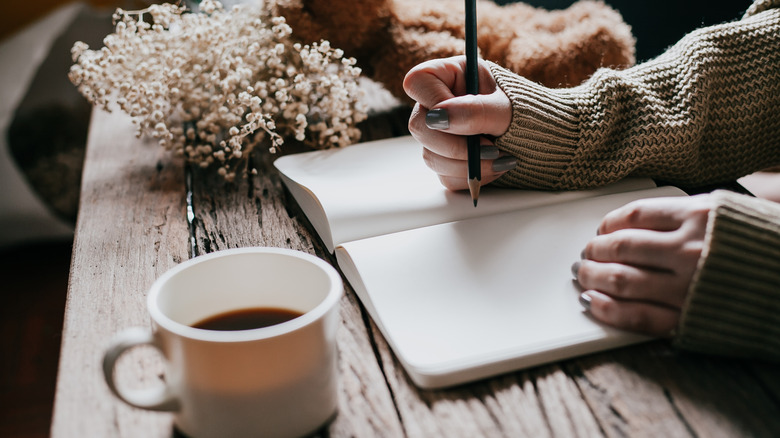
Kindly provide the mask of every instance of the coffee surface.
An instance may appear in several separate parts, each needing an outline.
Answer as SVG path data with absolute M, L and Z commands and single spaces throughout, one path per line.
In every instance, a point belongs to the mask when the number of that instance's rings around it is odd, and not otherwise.
M 204 319 L 192 325 L 193 327 L 201 329 L 221 331 L 226 331 L 247 330 L 267 327 L 285 322 L 301 316 L 302 312 L 281 308 L 261 307 L 263 308 L 248 308 L 235 310 L 214 315 Z

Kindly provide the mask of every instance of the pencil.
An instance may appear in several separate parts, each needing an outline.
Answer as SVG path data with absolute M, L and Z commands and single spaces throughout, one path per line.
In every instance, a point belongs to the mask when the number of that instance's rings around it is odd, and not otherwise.
M 466 93 L 475 95 L 479 92 L 478 69 L 477 31 L 476 8 L 476 0 L 465 0 L 465 31 L 466 53 Z M 467 139 L 468 183 L 469 190 L 475 207 L 477 206 L 479 194 L 481 177 L 480 148 L 480 142 L 479 135 L 469 135 Z

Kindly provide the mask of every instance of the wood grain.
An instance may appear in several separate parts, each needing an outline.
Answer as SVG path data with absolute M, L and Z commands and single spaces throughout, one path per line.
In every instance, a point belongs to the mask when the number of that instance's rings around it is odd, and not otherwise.
M 151 327 L 145 304 L 146 291 L 158 276 L 188 257 L 182 164 L 171 161 L 156 144 L 144 143 L 134 137 L 132 125 L 124 115 L 94 111 L 88 144 L 67 300 L 52 432 L 52 437 L 108 437 L 169 436 L 171 432 L 171 415 L 145 412 L 129 407 L 112 396 L 104 382 L 101 367 L 102 353 L 116 332 L 132 326 Z M 124 365 L 117 370 L 120 384 L 156 384 L 162 369 L 160 358 L 151 351 L 138 351 L 123 359 Z
M 507 437 L 580 437 L 603 436 L 594 417 L 576 385 L 558 365 L 539 366 L 529 371 L 512 373 L 474 383 L 443 390 L 421 390 L 414 385 L 403 370 L 376 326 L 372 324 L 389 384 L 393 391 L 408 437 L 446 436 L 451 437 L 496 436 Z
M 443 390 L 420 390 L 410 380 L 374 322 L 369 317 L 348 284 L 340 306 L 341 322 L 338 338 L 340 373 L 339 413 L 318 435 L 333 437 L 597 437 L 655 436 L 686 437 L 780 436 L 780 364 L 705 356 L 676 351 L 665 341 L 656 341 L 533 368 Z M 160 152 L 158 147 L 134 138 L 128 118 L 96 111 L 90 134 L 70 280 L 52 433 L 52 437 L 162 437 L 174 435 L 169 414 L 151 413 L 128 407 L 110 395 L 100 372 L 101 353 L 115 332 L 131 326 L 150 327 L 145 308 L 145 291 L 161 273 L 190 257 L 190 232 L 186 215 L 185 166 Z M 230 247 L 273 246 L 302 250 L 334 263 L 296 203 L 284 189 L 268 154 L 258 154 L 252 163 L 258 173 L 228 184 L 211 172 L 191 171 L 194 254 L 202 254 Z M 147 348 L 127 354 L 118 372 L 123 385 L 157 385 L 163 371 L 159 357 Z M 394 109 L 365 121 L 362 127 L 366 140 L 405 134 L 408 109 Z M 297 152 L 292 144 L 284 153 Z
M 567 368 L 575 378 L 602 423 L 602 427 L 608 436 L 642 436 L 651 432 L 666 436 L 698 436 L 717 437 L 740 436 L 774 436 L 780 428 L 777 402 L 765 394 L 763 383 L 745 369 L 750 365 L 742 360 L 699 355 L 675 351 L 666 342 L 658 341 L 649 344 L 621 349 L 568 362 Z

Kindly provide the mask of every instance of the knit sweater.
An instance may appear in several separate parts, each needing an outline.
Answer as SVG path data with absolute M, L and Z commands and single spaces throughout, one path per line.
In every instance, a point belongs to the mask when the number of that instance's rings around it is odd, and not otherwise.
M 714 195 L 717 207 L 710 211 L 704 247 L 683 310 L 675 344 L 683 348 L 705 352 L 752 357 L 780 358 L 780 204 L 724 191 L 715 191 Z
M 555 89 L 540 86 L 491 63 L 490 68 L 498 84 L 512 101 L 513 113 L 509 131 L 495 140 L 497 147 L 517 157 L 519 165 L 496 181 L 497 185 L 554 190 L 587 188 L 613 182 L 629 175 L 648 176 L 686 187 L 728 182 L 752 172 L 780 164 L 780 0 L 756 0 L 740 20 L 700 29 L 689 34 L 659 57 L 624 70 L 601 69 L 579 87 Z M 780 205 L 742 195 L 715 192 L 718 205 L 710 214 L 705 245 L 684 306 L 675 343 L 681 347 L 706 352 L 780 358 Z

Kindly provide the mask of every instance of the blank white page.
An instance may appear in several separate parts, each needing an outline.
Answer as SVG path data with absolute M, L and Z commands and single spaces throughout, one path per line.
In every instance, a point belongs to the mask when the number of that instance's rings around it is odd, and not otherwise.
M 604 194 L 649 188 L 655 186 L 652 180 L 644 178 L 631 178 L 602 188 L 591 190 L 559 192 L 501 189 L 489 186 L 482 189 L 477 209 L 467 191 L 457 192 L 449 191 L 442 186 L 435 173 L 426 167 L 422 158 L 422 145 L 409 136 L 358 144 L 343 148 L 289 155 L 277 159 L 274 163 L 284 180 L 331 253 L 339 244 L 353 240 L 440 223 Z
M 648 338 L 610 328 L 592 320 L 578 302 L 579 291 L 572 278 L 571 267 L 588 241 L 593 237 L 604 214 L 634 199 L 660 196 L 685 195 L 678 188 L 664 187 L 645 191 L 615 194 L 416 229 L 347 243 L 336 250 L 339 265 L 389 342 L 416 385 L 429 388 L 447 386 L 496 374 L 641 341 Z

